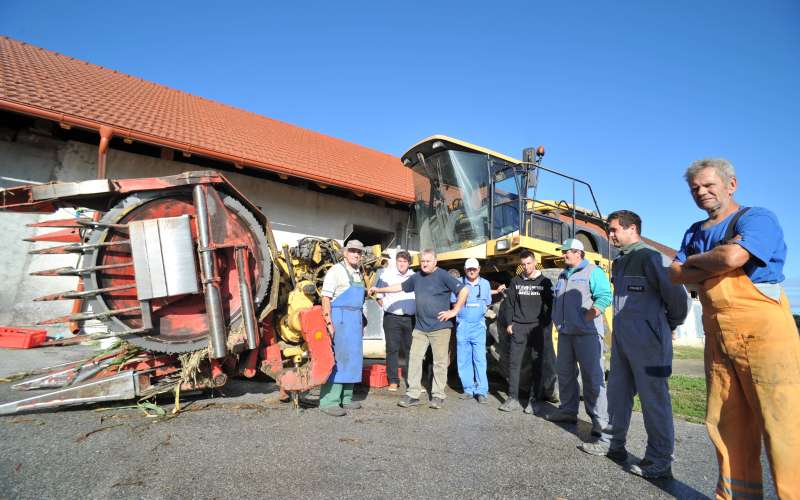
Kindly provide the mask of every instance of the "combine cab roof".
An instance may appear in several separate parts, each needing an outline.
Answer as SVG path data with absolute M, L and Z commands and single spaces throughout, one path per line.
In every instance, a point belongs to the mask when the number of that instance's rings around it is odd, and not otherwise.
M 494 151 L 463 141 L 443 135 L 433 135 L 417 143 L 401 156 L 401 159 L 406 166 L 410 166 L 417 161 L 416 156 L 420 151 L 425 157 L 429 156 L 435 152 L 434 144 L 438 142 L 444 143 L 445 149 L 452 149 L 466 151 L 474 151 L 483 153 L 516 164 L 522 163 L 522 161 Z

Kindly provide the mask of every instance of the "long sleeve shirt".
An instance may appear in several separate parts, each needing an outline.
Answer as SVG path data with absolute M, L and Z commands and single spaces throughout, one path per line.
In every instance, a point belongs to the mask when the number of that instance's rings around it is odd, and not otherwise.
M 547 325 L 551 322 L 552 303 L 553 297 L 552 282 L 541 273 L 531 279 L 523 274 L 514 277 L 506 291 L 507 307 L 503 308 L 505 314 L 504 321 L 507 325 L 512 323 L 538 325 Z

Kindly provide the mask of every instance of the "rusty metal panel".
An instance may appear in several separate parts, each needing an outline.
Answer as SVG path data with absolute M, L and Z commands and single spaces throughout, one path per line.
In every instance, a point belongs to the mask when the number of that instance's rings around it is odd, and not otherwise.
M 112 191 L 111 181 L 107 179 L 98 179 L 79 182 L 72 182 L 52 183 L 33 186 L 30 188 L 32 201 L 38 201 L 45 200 L 54 198 L 105 193 Z
M 17 401 L 0 404 L 0 415 L 9 415 L 23 411 L 27 411 L 90 403 L 128 399 L 132 399 L 139 394 L 138 381 L 133 370 L 128 370 L 115 375 L 64 388 Z

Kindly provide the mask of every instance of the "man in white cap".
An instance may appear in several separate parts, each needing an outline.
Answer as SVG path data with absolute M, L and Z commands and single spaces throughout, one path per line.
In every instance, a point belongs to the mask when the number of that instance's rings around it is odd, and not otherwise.
M 322 307 L 327 329 L 333 340 L 335 365 L 327 382 L 321 387 L 319 407 L 322 412 L 331 416 L 345 416 L 347 409 L 359 409 L 361 404 L 353 400 L 353 391 L 355 383 L 361 382 L 363 362 L 363 314 L 362 309 L 365 297 L 365 288 L 360 266 L 364 246 L 359 240 L 350 240 L 344 248 L 344 260 L 329 269 L 324 278 L 322 289 Z
M 457 323 L 456 334 L 456 350 L 458 374 L 463 388 L 461 399 L 470 399 L 475 398 L 480 403 L 487 404 L 488 386 L 486 352 L 486 330 L 485 313 L 492 301 L 492 292 L 489 281 L 479 276 L 480 266 L 478 260 L 474 258 L 468 258 L 464 265 L 466 277 L 461 277 L 461 281 L 469 291 L 465 305 L 459 312 L 456 318 Z M 455 302 L 454 295 L 450 301 Z
M 559 276 L 554 288 L 554 299 L 552 319 L 558 331 L 558 345 L 557 368 L 561 404 L 558 411 L 544 416 L 548 421 L 576 423 L 579 405 L 578 366 L 582 377 L 585 408 L 593 423 L 592 436 L 600 438 L 608 423 L 608 415 L 603 360 L 603 344 L 604 326 L 601 312 L 612 303 L 612 293 L 608 278 L 602 269 L 585 259 L 584 245 L 578 239 L 566 239 L 560 249 L 564 257 L 566 268 Z

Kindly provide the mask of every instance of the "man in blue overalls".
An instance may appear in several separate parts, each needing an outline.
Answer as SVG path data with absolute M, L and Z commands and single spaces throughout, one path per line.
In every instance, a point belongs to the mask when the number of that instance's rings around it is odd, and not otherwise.
M 466 277 L 460 278 L 470 291 L 465 304 L 456 317 L 457 325 L 456 333 L 457 361 L 458 374 L 463 387 L 462 399 L 469 399 L 476 398 L 478 402 L 484 404 L 488 403 L 488 387 L 486 353 L 486 333 L 485 312 L 492 301 L 491 296 L 492 292 L 488 281 L 479 276 L 480 267 L 476 258 L 468 258 L 464 266 Z M 455 294 L 450 301 L 455 302 Z
M 363 362 L 363 307 L 365 296 L 364 280 L 360 270 L 360 262 L 364 247 L 359 240 L 350 240 L 344 248 L 344 260 L 330 268 L 324 279 L 322 290 L 322 306 L 328 332 L 332 336 L 335 363 L 328 381 L 321 387 L 319 407 L 322 412 L 332 416 L 346 416 L 346 409 L 357 409 L 361 407 L 360 403 L 352 401 L 354 384 L 361 382 Z

